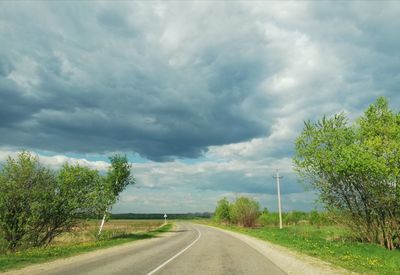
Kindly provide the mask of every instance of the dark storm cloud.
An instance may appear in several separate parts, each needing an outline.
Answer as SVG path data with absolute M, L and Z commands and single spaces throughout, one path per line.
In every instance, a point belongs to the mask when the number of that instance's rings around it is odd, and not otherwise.
M 17 92 L 18 88 L 12 82 L 0 77 L 1 94 L 0 101 L 0 128 L 10 127 L 14 127 L 16 123 L 23 121 L 27 119 L 38 109 L 32 101 L 32 99 L 27 98 Z
M 0 85 L 1 145 L 49 150 L 54 152 L 101 153 L 112 151 L 134 151 L 153 160 L 167 160 L 177 157 L 197 157 L 213 146 L 238 143 L 271 135 L 267 149 L 257 151 L 272 157 L 287 157 L 293 153 L 292 141 L 302 126 L 302 121 L 345 110 L 358 113 L 380 95 L 386 95 L 396 106 L 400 106 L 398 91 L 400 85 L 399 28 L 399 5 L 394 2 L 377 3 L 353 2 L 340 5 L 328 2 L 277 3 L 207 2 L 188 3 L 176 2 L 141 2 L 110 4 L 106 2 L 75 3 L 57 2 L 8 3 L 2 2 L 0 12 Z M 288 130 L 279 134 L 285 126 Z
M 3 133 L 0 138 L 1 145 L 43 149 L 58 152 L 81 152 L 134 151 L 154 160 L 164 160 L 174 157 L 195 157 L 201 154 L 208 146 L 239 142 L 268 133 L 268 124 L 249 114 L 242 104 L 248 96 L 255 92 L 265 66 L 256 57 L 256 53 L 243 55 L 246 48 L 238 44 L 231 47 L 225 40 L 213 50 L 206 47 L 191 45 L 187 52 L 184 45 L 177 50 L 173 49 L 175 36 L 181 32 L 179 25 L 172 27 L 170 36 L 164 26 L 160 25 L 165 19 L 156 18 L 151 5 L 144 7 L 136 4 L 114 8 L 106 4 L 86 5 L 47 4 L 40 2 L 26 5 L 6 3 L 1 13 L 2 35 L 6 42 L 1 47 L 8 60 L 0 63 L 2 117 Z

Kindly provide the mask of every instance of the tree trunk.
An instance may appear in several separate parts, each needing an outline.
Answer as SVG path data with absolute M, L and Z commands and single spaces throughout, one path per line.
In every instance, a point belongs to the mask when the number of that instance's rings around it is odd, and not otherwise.
M 100 236 L 102 230 L 104 225 L 107 212 L 110 207 L 111 209 L 111 205 L 112 207 L 110 200 L 109 203 L 110 206 L 107 206 L 105 210 L 105 213 L 104 213 L 102 221 L 99 229 L 98 236 Z M 115 182 L 115 186 L 117 186 L 118 182 L 118 178 Z M 118 195 L 117 196 L 118 198 Z
M 108 208 L 108 205 L 105 210 L 105 212 L 103 216 L 101 224 L 99 229 L 98 236 L 100 236 L 102 230 L 104 225 L 107 212 Z

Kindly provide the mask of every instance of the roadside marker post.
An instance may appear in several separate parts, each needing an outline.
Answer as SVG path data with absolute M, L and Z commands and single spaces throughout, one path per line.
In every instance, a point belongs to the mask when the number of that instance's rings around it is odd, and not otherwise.
M 165 219 L 164 224 L 168 223 L 166 222 L 167 216 L 166 212 L 164 215 L 164 221 Z

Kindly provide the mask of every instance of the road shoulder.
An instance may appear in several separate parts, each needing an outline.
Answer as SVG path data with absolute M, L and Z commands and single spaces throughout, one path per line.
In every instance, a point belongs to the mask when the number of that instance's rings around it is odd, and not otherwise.
M 325 275 L 344 274 L 357 274 L 331 264 L 310 256 L 293 251 L 281 246 L 243 234 L 211 226 L 212 227 L 224 232 L 244 242 L 265 256 L 284 271 L 289 274 L 297 274 L 301 275 L 308 274 L 321 274 Z M 211 225 L 203 225 L 207 227 Z
M 173 230 L 177 229 L 175 223 L 173 223 L 172 227 L 169 231 L 160 233 L 151 238 L 136 240 L 128 241 L 121 244 L 114 245 L 109 247 L 100 247 L 92 251 L 76 253 L 75 255 L 68 256 L 64 258 L 59 258 L 41 262 L 42 263 L 37 263 L 27 264 L 26 266 L 9 270 L 8 271 L 0 272 L 2 274 L 12 275 L 35 274 L 41 274 L 53 269 L 57 267 L 84 262 L 89 262 L 99 257 L 109 255 L 118 252 L 123 253 L 124 251 L 128 251 L 133 248 L 149 245 L 150 244 L 156 242 L 162 238 L 168 238 L 173 236 L 174 234 Z

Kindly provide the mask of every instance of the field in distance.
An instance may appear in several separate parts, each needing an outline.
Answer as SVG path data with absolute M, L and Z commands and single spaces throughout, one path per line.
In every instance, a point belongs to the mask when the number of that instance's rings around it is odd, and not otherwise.
M 126 236 L 131 234 L 143 232 L 147 232 L 155 229 L 163 225 L 164 221 L 162 220 L 110 220 L 104 224 L 103 230 L 101 235 L 100 240 L 104 240 L 116 238 Z M 87 242 L 93 242 L 97 240 L 97 236 L 101 220 L 90 220 L 84 222 L 77 227 L 71 232 L 63 234 L 54 240 L 53 245 L 60 245 L 77 244 Z

